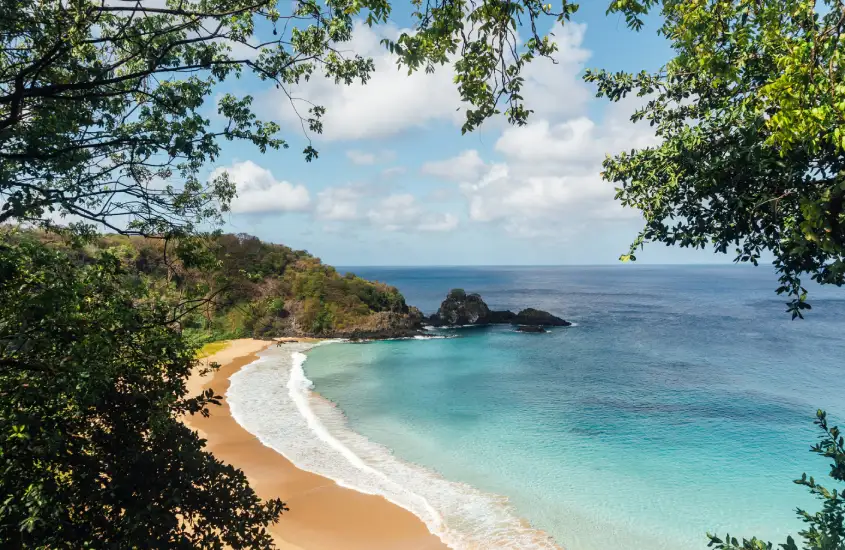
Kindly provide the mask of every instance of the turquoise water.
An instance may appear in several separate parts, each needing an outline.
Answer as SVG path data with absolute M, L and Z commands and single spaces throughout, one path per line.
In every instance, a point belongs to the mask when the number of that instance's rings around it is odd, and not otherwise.
M 431 313 L 450 287 L 480 292 L 492 308 L 541 307 L 578 324 L 546 334 L 519 334 L 505 327 L 446 331 L 456 338 L 325 345 L 311 350 L 303 368 L 317 391 L 345 412 L 347 427 L 393 453 L 397 459 L 490 494 L 507 497 L 511 510 L 569 550 L 706 548 L 706 531 L 773 538 L 777 543 L 802 527 L 793 512 L 796 505 L 816 507 L 802 488 L 790 482 L 805 471 L 823 478 L 829 468 L 807 450 L 817 436 L 812 421 L 816 407 L 826 408 L 835 420 L 845 419 L 845 400 L 837 383 L 844 355 L 845 302 L 839 289 L 812 289 L 813 311 L 805 322 L 790 321 L 774 289 L 774 276 L 765 269 L 730 267 L 580 268 L 358 268 L 355 274 L 396 284 L 410 302 Z M 482 529 L 471 517 L 480 511 L 460 504 L 460 494 L 433 506 L 457 529 Z

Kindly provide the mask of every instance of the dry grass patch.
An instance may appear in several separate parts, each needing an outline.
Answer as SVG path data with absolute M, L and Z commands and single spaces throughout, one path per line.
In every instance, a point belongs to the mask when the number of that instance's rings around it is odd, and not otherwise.
M 196 359 L 202 359 L 210 356 L 221 351 L 230 345 L 230 341 L 220 341 L 216 342 L 210 342 L 206 344 L 201 348 L 197 352 Z

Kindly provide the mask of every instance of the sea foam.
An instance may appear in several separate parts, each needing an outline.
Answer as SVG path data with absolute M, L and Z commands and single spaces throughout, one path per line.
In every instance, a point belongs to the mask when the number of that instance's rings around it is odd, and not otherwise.
M 390 450 L 349 429 L 345 415 L 334 404 L 314 393 L 313 383 L 306 377 L 303 366 L 307 358 L 304 352 L 312 345 L 297 343 L 264 352 L 259 360 L 245 367 L 232 376 L 227 396 L 233 416 L 239 424 L 300 468 L 332 479 L 342 486 L 362 492 L 379 495 L 417 515 L 444 543 L 455 549 L 545 549 L 558 548 L 547 534 L 533 528 L 516 515 L 505 497 L 485 493 L 467 484 L 452 482 L 425 468 L 399 460 Z

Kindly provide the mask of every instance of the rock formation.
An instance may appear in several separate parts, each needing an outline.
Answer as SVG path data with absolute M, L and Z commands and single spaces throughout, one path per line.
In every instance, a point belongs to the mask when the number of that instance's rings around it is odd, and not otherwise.
M 527 308 L 522 310 L 512 319 L 511 323 L 522 325 L 547 326 L 570 326 L 571 323 L 553 315 L 545 311 L 539 310 L 532 308 Z
M 545 328 L 541 326 L 526 325 L 528 326 L 518 326 L 516 331 L 520 332 L 533 333 L 543 333 L 547 332 Z
M 456 326 L 489 324 L 491 311 L 478 294 L 467 294 L 463 289 L 452 289 L 447 296 L 436 313 L 429 318 L 430 323 L 435 326 Z
M 428 324 L 437 327 L 449 327 L 473 325 L 508 324 L 530 327 L 559 326 L 570 326 L 570 323 L 545 311 L 529 308 L 522 310 L 517 314 L 510 311 L 491 311 L 478 293 L 467 294 L 463 289 L 452 289 L 447 296 L 436 313 L 428 317 Z

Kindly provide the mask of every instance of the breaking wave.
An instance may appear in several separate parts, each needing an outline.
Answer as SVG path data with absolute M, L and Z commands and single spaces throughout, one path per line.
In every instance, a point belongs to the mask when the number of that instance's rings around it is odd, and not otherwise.
M 313 383 L 306 377 L 303 366 L 307 358 L 304 352 L 313 346 L 299 343 L 265 351 L 259 360 L 243 368 L 232 377 L 227 397 L 233 416 L 239 424 L 300 468 L 332 479 L 340 485 L 360 492 L 379 495 L 415 514 L 447 545 L 455 549 L 559 549 L 549 535 L 532 527 L 517 515 L 506 497 L 486 493 L 466 484 L 449 481 L 428 469 L 400 460 L 387 448 L 351 430 L 342 411 L 332 403 L 313 392 Z

